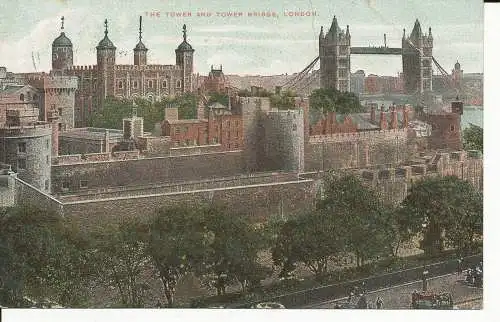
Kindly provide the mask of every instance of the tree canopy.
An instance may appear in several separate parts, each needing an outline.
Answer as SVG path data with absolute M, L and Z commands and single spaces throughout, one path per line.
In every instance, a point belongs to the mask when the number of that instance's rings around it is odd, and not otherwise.
M 309 98 L 310 102 L 311 109 L 319 111 L 323 113 L 334 112 L 341 114 L 360 113 L 364 111 L 364 109 L 361 104 L 359 98 L 356 94 L 349 92 L 342 92 L 337 90 L 331 89 L 325 89 L 321 88 L 313 91 Z
M 362 183 L 359 178 L 351 174 L 339 175 L 332 172 L 324 180 L 324 198 L 318 201 L 317 207 L 318 211 L 323 212 L 335 226 L 341 228 L 341 234 L 346 243 L 347 250 L 355 254 L 357 259 L 357 265 L 363 264 L 365 260 L 390 253 L 391 244 L 387 232 L 391 230 L 390 224 L 387 218 L 388 213 L 381 200 L 380 196 L 373 190 Z
M 467 150 L 478 150 L 482 152 L 483 150 L 483 128 L 479 126 L 469 123 L 469 125 L 463 132 L 464 148 Z
M 91 116 L 90 121 L 90 126 L 101 128 L 122 129 L 123 125 L 123 119 L 131 117 L 134 108 L 133 103 L 135 101 L 137 112 L 137 116 L 144 118 L 144 131 L 153 131 L 155 124 L 164 120 L 165 114 L 165 108 L 168 106 L 177 107 L 179 111 L 179 119 L 191 119 L 196 118 L 197 110 L 197 97 L 193 94 L 189 93 L 185 93 L 174 98 L 170 98 L 155 102 L 151 102 L 142 98 L 133 100 L 121 99 L 109 97 L 104 101 L 102 109 L 95 110 Z
M 401 206 L 398 219 L 400 226 L 411 233 L 419 233 L 424 236 L 420 247 L 428 254 L 436 254 L 443 250 L 446 244 L 457 248 L 459 252 L 467 252 L 471 250 L 476 237 L 482 236 L 482 214 L 483 208 L 482 193 L 474 188 L 469 182 L 463 181 L 454 176 L 445 176 L 447 177 L 427 178 L 418 182 L 413 186 Z

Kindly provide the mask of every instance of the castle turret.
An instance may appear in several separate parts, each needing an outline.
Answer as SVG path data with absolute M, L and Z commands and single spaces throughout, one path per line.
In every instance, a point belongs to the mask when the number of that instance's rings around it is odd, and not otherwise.
M 101 40 L 96 48 L 97 50 L 97 65 L 98 69 L 103 70 L 113 66 L 115 64 L 116 52 L 116 48 L 108 37 L 108 22 L 106 18 L 105 23 L 105 37 Z
M 100 75 L 98 85 L 98 92 L 99 90 L 98 99 L 98 105 L 101 106 L 103 101 L 112 91 L 114 84 L 114 76 L 111 72 L 115 64 L 116 52 L 116 48 L 108 37 L 108 22 L 106 18 L 105 23 L 105 35 L 96 48 L 97 50 L 97 70 Z
M 331 27 L 325 36 L 322 29 L 319 36 L 320 79 L 320 84 L 321 88 L 328 88 L 346 92 L 350 90 L 350 40 L 351 38 L 348 26 L 345 33 L 339 26 L 335 15 L 331 23 Z
M 61 17 L 61 34 L 53 41 L 52 46 L 52 70 L 57 73 L 62 74 L 66 70 L 70 69 L 73 65 L 73 48 L 72 43 L 69 38 L 65 35 L 64 30 L 64 17 Z
M 181 87 L 183 92 L 192 92 L 193 64 L 193 58 L 194 50 L 191 45 L 187 41 L 187 31 L 185 23 L 183 26 L 183 41 L 178 47 L 175 51 L 176 55 L 176 65 L 181 66 L 183 70 Z
M 142 42 L 142 16 L 140 16 L 139 27 L 139 41 L 137 45 L 135 46 L 134 51 L 134 65 L 146 65 L 147 63 L 147 53 L 148 49 L 146 47 Z

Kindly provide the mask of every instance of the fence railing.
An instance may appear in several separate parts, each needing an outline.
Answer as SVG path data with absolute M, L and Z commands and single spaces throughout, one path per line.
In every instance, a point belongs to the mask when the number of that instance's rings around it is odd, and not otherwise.
M 236 304 L 229 308 L 249 308 L 258 303 L 263 302 L 278 302 L 282 304 L 287 308 L 299 308 L 310 305 L 337 299 L 348 296 L 349 292 L 356 286 L 360 287 L 364 281 L 366 291 L 373 291 L 382 288 L 410 282 L 422 280 L 422 275 L 424 268 L 428 271 L 427 278 L 435 277 L 447 274 L 457 270 L 457 259 L 445 261 L 422 266 L 360 279 L 348 281 L 341 283 L 323 286 L 311 289 L 285 294 L 254 302 L 242 304 Z M 464 258 L 464 267 L 475 265 L 482 261 L 482 255 L 475 255 Z

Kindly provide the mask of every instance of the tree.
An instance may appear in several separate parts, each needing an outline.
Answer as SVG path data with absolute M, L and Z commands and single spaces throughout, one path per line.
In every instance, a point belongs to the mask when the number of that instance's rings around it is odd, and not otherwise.
M 266 246 L 262 229 L 257 226 L 251 224 L 245 216 L 232 213 L 225 206 L 219 205 L 210 205 L 204 207 L 203 211 L 205 224 L 212 237 L 212 240 L 209 247 L 209 256 L 203 274 L 206 278 L 214 281 L 218 295 L 225 294 L 225 290 L 228 284 L 233 281 L 239 282 L 244 293 L 251 286 L 257 286 L 262 278 L 264 280 L 266 271 L 263 266 L 257 264 L 258 252 Z
M 160 101 L 152 102 L 142 98 L 137 98 L 133 100 L 109 97 L 104 101 L 102 109 L 95 110 L 91 116 L 90 121 L 90 126 L 99 128 L 122 129 L 123 125 L 123 119 L 128 118 L 132 116 L 133 108 L 136 108 L 137 116 L 144 118 L 144 131 L 152 131 L 157 123 L 162 122 L 165 117 L 165 109 L 167 106 L 178 107 L 179 119 L 195 119 L 197 115 L 197 97 L 191 93 L 185 93 L 174 97 L 164 99 Z
M 210 105 L 217 102 L 225 106 L 228 106 L 229 104 L 229 97 L 227 94 L 223 94 L 216 92 L 214 92 L 209 94 L 208 105 Z
M 278 94 L 272 94 L 270 97 L 270 101 L 271 107 L 277 108 L 280 109 L 294 109 L 295 107 L 295 99 L 297 95 L 293 92 L 289 90 L 288 91 L 284 91 Z
M 390 241 L 387 235 L 387 231 L 389 223 L 386 218 L 387 211 L 382 203 L 380 196 L 376 194 L 373 190 L 364 185 L 358 178 L 351 174 L 341 175 L 331 172 L 324 180 L 325 194 L 324 198 L 317 203 L 318 210 L 326 215 L 333 224 L 335 226 L 342 230 L 340 232 L 347 244 L 347 249 L 356 255 L 357 266 L 363 264 L 365 260 L 372 258 L 378 255 L 389 253 L 391 248 Z
M 194 207 L 183 205 L 176 205 L 176 206 L 164 208 L 158 211 L 151 224 L 148 244 L 148 252 L 150 256 L 162 282 L 165 296 L 169 307 L 174 306 L 174 297 L 177 283 L 182 277 L 191 272 L 198 273 L 204 269 L 205 259 L 209 250 L 208 247 L 212 238 L 203 222 L 199 217 Z
M 432 255 L 440 252 L 446 243 L 457 248 L 459 252 L 466 252 L 470 250 L 473 244 L 475 236 L 482 236 L 482 194 L 469 183 L 454 176 L 445 176 L 447 177 L 427 178 L 415 184 L 402 204 L 402 208 L 400 212 L 399 223 L 402 228 L 414 234 L 423 234 L 421 245 L 426 254 Z
M 333 89 L 315 89 L 309 97 L 310 101 L 310 105 L 312 110 L 316 110 L 326 114 L 326 113 L 331 112 L 336 112 L 342 114 L 359 113 L 365 111 L 361 104 L 358 97 L 354 93 L 348 92 L 341 92 L 337 90 Z
M 100 279 L 104 285 L 109 285 L 118 289 L 121 299 L 121 304 L 125 307 L 143 307 L 144 303 L 144 292 L 147 288 L 146 284 L 140 281 L 140 277 L 144 272 L 150 262 L 149 257 L 146 251 L 147 231 L 141 221 L 137 220 L 130 220 L 122 223 L 117 227 L 112 226 L 107 228 L 96 236 L 96 247 L 98 251 L 96 258 L 101 262 Z
M 64 225 L 61 216 L 51 211 L 38 209 L 31 206 L 10 208 L 0 219 L 0 243 L 5 260 L 3 267 L 2 279 L 7 290 L 4 294 L 12 304 L 16 307 L 23 296 L 28 296 L 38 301 L 48 298 L 66 306 L 76 306 L 82 303 L 88 290 L 85 286 L 93 277 L 92 263 L 88 261 L 88 245 L 85 239 L 80 235 L 74 234 Z
M 469 123 L 469 127 L 466 128 L 463 133 L 464 144 L 464 148 L 467 150 L 478 150 L 482 152 L 483 150 L 483 128 L 479 126 Z
M 273 260 L 276 265 L 282 266 L 284 271 L 282 275 L 287 276 L 294 267 L 296 263 L 301 262 L 318 277 L 324 275 L 327 271 L 328 260 L 332 258 L 336 258 L 344 252 L 344 242 L 340 233 L 341 229 L 328 217 L 321 213 L 317 213 L 313 212 L 293 219 L 284 224 L 278 238 L 275 246 L 272 250 Z

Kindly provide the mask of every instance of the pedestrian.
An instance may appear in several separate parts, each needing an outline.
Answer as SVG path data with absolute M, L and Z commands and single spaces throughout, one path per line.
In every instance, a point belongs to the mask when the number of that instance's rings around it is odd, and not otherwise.
M 376 308 L 378 309 L 382 309 L 383 302 L 381 298 L 379 297 L 377 297 L 376 304 Z
M 462 272 L 462 258 L 459 258 L 458 260 L 457 271 L 457 275 L 460 275 Z

